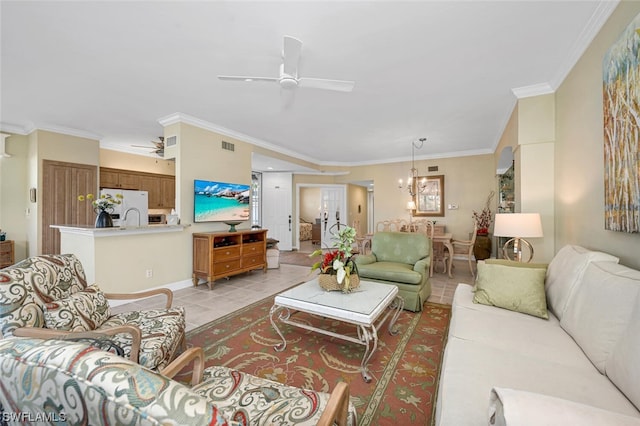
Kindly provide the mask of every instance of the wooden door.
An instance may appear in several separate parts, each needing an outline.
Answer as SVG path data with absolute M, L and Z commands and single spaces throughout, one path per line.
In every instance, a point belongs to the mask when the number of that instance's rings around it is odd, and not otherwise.
M 77 200 L 78 195 L 93 194 L 97 196 L 97 166 L 43 160 L 42 210 L 42 249 L 40 254 L 60 254 L 60 234 L 58 229 L 51 228 L 50 225 L 58 224 L 75 225 L 94 225 L 96 216 L 90 202 L 86 201 L 81 202 Z

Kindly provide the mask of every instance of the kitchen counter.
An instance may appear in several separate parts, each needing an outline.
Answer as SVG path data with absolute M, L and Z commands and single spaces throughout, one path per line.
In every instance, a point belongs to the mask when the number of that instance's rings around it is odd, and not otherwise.
M 159 233 L 174 232 L 178 232 L 183 230 L 190 225 L 174 225 L 156 224 L 158 225 L 139 226 L 141 227 L 134 226 L 102 228 L 96 228 L 89 225 L 51 225 L 51 227 L 59 229 L 61 233 L 68 233 L 86 235 L 90 235 L 96 238 L 103 237 L 123 236 L 127 235 Z
M 183 283 L 191 286 L 191 261 L 185 257 L 185 253 L 192 253 L 190 224 L 184 225 L 155 225 L 127 227 L 97 228 L 90 225 L 51 225 L 60 231 L 60 253 L 74 253 L 80 260 L 87 277 L 87 283 L 98 283 L 103 291 L 115 293 L 127 293 Z

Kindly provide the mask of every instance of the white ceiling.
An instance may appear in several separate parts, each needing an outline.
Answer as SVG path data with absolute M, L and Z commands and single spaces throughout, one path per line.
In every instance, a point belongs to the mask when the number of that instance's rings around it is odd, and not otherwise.
M 614 1 L 331 1 L 327 2 L 101 1 L 66 2 L 0 1 L 1 25 L 0 124 L 3 131 L 25 133 L 38 128 L 98 137 L 104 148 L 147 154 L 163 130 L 159 120 L 177 113 L 206 122 L 220 131 L 323 165 L 342 164 L 369 164 L 405 160 L 411 157 L 411 142 L 426 136 L 425 147 L 416 151 L 416 159 L 492 153 L 518 97 L 555 90 L 618 3 Z M 216 74 L 278 76 L 284 34 L 293 36 L 303 41 L 300 76 L 350 80 L 357 82 L 351 94 L 297 87 L 292 105 L 286 108 L 279 84 L 266 82 L 233 82 L 217 80 Z M 149 144 L 149 150 L 130 146 Z

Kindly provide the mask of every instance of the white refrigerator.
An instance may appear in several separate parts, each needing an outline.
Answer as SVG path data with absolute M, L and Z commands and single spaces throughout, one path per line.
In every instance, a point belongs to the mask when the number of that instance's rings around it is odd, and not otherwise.
M 114 226 L 148 226 L 148 192 L 144 191 L 113 189 L 106 188 L 101 190 L 100 195 L 109 194 L 114 198 L 118 195 L 122 196 L 121 200 L 121 204 L 115 206 L 114 210 L 111 214 Z M 126 223 L 123 222 L 126 214 Z

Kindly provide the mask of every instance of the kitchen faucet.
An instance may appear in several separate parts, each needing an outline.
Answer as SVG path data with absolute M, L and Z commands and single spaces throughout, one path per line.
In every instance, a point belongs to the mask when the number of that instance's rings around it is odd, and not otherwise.
M 140 227 L 141 225 L 141 215 L 140 210 L 134 207 L 130 207 L 132 208 L 129 208 L 125 211 L 124 216 L 122 220 L 121 227 L 126 227 L 126 222 L 128 213 L 133 210 L 134 211 L 138 213 L 138 225 L 136 226 Z

